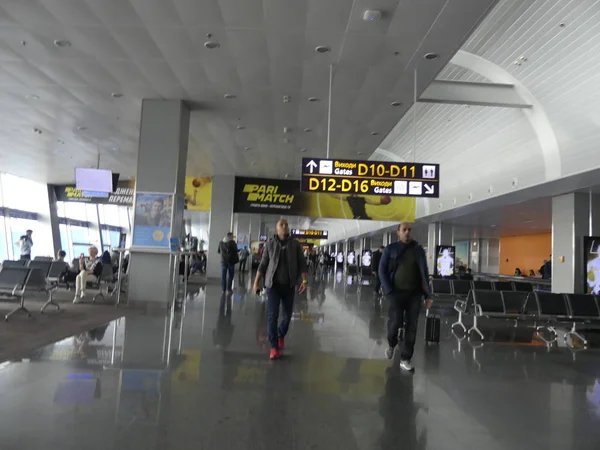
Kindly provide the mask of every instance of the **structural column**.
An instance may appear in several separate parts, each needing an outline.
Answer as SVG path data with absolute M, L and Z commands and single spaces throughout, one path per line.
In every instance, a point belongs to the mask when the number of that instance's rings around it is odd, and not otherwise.
M 581 293 L 585 291 L 586 267 L 584 267 L 584 258 L 583 237 L 588 236 L 596 236 L 600 234 L 600 196 L 586 193 L 572 193 L 552 198 L 552 292 L 561 293 Z
M 219 242 L 222 241 L 228 232 L 233 232 L 233 208 L 235 184 L 235 176 L 217 176 L 213 177 L 210 221 L 207 264 L 207 276 L 213 278 L 219 278 L 221 275 L 221 256 L 218 252 Z
M 172 198 L 171 214 L 168 218 L 168 202 L 163 201 L 165 217 L 161 226 L 157 226 L 153 236 L 164 235 L 161 228 L 170 227 L 170 236 L 181 237 L 183 230 L 183 208 L 176 205 L 183 205 L 189 131 L 190 112 L 182 100 L 143 100 L 142 107 L 140 137 L 136 182 L 136 197 L 141 193 L 162 194 L 162 198 Z M 161 243 L 146 239 L 140 239 L 141 233 L 148 231 L 139 229 L 134 215 L 134 229 L 129 268 L 129 299 L 134 301 L 168 302 L 172 286 L 172 275 L 168 242 L 163 238 Z

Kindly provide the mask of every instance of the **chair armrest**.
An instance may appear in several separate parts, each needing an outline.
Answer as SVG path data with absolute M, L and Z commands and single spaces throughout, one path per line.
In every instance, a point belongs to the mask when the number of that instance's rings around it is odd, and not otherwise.
M 462 300 L 456 300 L 454 305 L 454 309 L 458 312 L 466 313 L 466 301 Z
M 475 309 L 475 314 L 478 316 L 483 316 L 483 314 L 482 310 L 481 305 L 477 304 L 474 305 Z

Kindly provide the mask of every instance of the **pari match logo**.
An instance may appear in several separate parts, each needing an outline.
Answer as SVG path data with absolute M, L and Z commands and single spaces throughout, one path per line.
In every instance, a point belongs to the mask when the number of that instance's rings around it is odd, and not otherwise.
M 254 202 L 278 204 L 291 204 L 294 202 L 295 194 L 279 193 L 280 186 L 276 185 L 260 184 L 244 184 L 243 192 L 248 194 L 247 197 L 248 202 Z

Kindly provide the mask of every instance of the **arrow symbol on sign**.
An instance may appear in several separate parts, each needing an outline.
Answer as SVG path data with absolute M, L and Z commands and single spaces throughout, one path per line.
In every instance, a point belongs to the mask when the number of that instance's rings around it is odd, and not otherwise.
M 429 194 L 430 195 L 434 194 L 434 186 L 432 185 L 424 184 L 425 192 L 425 194 Z
M 312 174 L 314 169 L 317 167 L 317 163 L 314 162 L 314 160 L 312 160 L 305 166 L 308 168 L 309 168 L 311 174 Z

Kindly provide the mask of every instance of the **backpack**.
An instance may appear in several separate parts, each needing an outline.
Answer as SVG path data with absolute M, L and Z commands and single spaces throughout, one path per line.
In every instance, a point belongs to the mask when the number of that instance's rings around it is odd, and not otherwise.
M 221 252 L 223 256 L 223 260 L 228 262 L 230 264 L 237 264 L 239 261 L 239 257 L 237 251 L 237 246 L 233 240 L 228 242 L 222 242 Z

